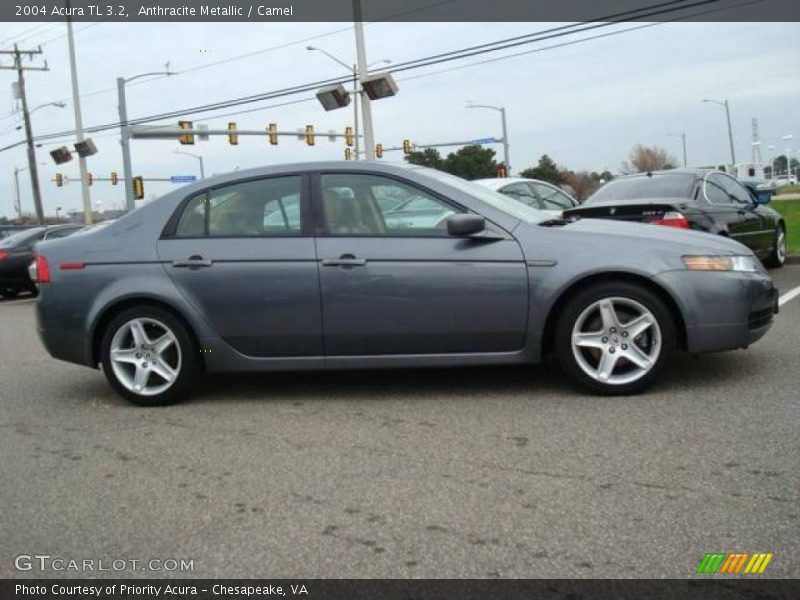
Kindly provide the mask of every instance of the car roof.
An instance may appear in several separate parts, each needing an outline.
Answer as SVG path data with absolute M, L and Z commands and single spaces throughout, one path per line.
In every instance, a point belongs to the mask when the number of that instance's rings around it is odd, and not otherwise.
M 530 178 L 514 177 L 509 177 L 505 178 L 488 178 L 473 180 L 474 183 L 478 183 L 488 188 L 496 190 L 506 185 L 515 183 L 530 182 L 538 183 L 558 188 L 556 186 L 548 182 Z
M 620 179 L 639 177 L 662 175 L 670 175 L 681 174 L 692 175 L 698 178 L 702 178 L 711 173 L 715 172 L 725 174 L 725 173 L 717 169 L 707 168 L 680 168 L 676 169 L 669 169 L 635 173 L 624 175 L 617 177 L 612 181 Z

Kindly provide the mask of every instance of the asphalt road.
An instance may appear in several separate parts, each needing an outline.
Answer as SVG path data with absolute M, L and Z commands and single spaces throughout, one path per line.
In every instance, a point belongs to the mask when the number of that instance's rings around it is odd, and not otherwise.
M 748 350 L 701 357 L 679 356 L 658 387 L 639 397 L 601 398 L 577 394 L 562 377 L 541 367 L 218 377 L 206 379 L 198 398 L 187 404 L 160 409 L 135 408 L 114 395 L 99 372 L 49 359 L 36 337 L 31 299 L 0 304 L 0 577 L 52 576 L 335 577 L 690 577 L 707 551 L 773 552 L 767 576 L 800 578 L 800 297 L 784 304 L 769 335 Z M 14 570 L 15 555 L 45 554 L 66 559 L 194 559 L 194 571 L 181 573 L 134 571 L 89 573 Z M 800 265 L 773 273 L 783 291 L 800 284 Z

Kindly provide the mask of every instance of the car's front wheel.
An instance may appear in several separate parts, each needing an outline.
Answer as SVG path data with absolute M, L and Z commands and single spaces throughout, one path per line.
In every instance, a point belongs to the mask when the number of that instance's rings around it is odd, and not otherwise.
M 555 346 L 556 356 L 563 371 L 580 384 L 598 393 L 620 395 L 638 393 L 654 382 L 676 345 L 676 332 L 674 319 L 669 309 L 657 295 L 648 289 L 629 282 L 610 282 L 590 286 L 580 291 L 569 300 L 559 315 L 555 331 Z
M 769 268 L 779 268 L 784 265 L 786 257 L 786 233 L 783 225 L 778 225 L 775 231 L 773 249 L 771 254 L 763 263 Z
M 106 328 L 101 343 L 101 360 L 104 372 L 111 385 L 120 395 L 137 404 L 147 406 L 156 406 L 174 403 L 184 398 L 196 382 L 201 372 L 199 353 L 183 323 L 168 311 L 154 306 L 142 306 L 126 309 L 115 316 Z

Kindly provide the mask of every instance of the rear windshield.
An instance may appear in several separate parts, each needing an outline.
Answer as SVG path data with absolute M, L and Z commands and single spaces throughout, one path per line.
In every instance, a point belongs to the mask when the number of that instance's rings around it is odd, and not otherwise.
M 588 199 L 585 204 L 614 201 L 634 201 L 643 199 L 666 198 L 690 198 L 692 193 L 695 180 L 695 176 L 691 174 L 681 173 L 673 174 L 660 174 L 649 176 L 644 175 L 615 179 L 605 184 Z
M 32 240 L 42 233 L 44 229 L 40 227 L 36 227 L 16 232 L 4 238 L 0 239 L 0 246 L 5 247 L 11 247 L 26 243 L 27 241 Z

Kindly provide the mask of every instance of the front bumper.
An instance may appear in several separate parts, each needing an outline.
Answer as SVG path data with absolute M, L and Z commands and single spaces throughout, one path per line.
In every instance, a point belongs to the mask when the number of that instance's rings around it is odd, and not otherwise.
M 746 347 L 761 338 L 771 327 L 774 315 L 778 310 L 778 290 L 771 278 L 765 273 L 719 272 L 708 272 L 684 270 L 664 272 L 654 278 L 656 282 L 671 291 L 681 310 L 686 328 L 686 349 L 693 353 L 714 352 Z

